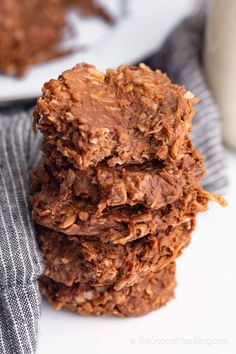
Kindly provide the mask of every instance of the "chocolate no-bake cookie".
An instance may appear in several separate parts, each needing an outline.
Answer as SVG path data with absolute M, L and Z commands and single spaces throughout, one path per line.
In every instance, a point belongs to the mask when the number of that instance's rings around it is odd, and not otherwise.
M 208 197 L 199 186 L 198 189 L 186 190 L 182 197 L 158 210 L 143 207 L 139 205 L 132 207 L 125 205 L 118 207 L 111 207 L 101 211 L 83 199 L 76 199 L 73 195 L 70 199 L 64 200 L 59 196 L 53 193 L 52 189 L 44 190 L 38 193 L 32 198 L 33 208 L 32 216 L 37 223 L 53 230 L 69 235 L 74 235 L 91 237 L 96 236 L 103 242 L 124 243 L 141 238 L 149 234 L 154 234 L 159 231 L 167 229 L 170 226 L 175 226 L 195 217 L 199 211 L 204 211 L 207 209 Z
M 192 222 L 188 222 L 174 228 L 170 226 L 167 231 L 160 232 L 156 235 L 149 235 L 139 240 L 122 245 L 120 244 L 116 245 L 107 243 L 103 243 L 97 238 L 76 237 L 76 236 L 67 237 L 66 235 L 43 228 L 38 229 L 38 238 L 40 247 L 45 263 L 45 275 L 57 282 L 70 286 L 78 282 L 88 282 L 94 286 L 103 286 L 115 283 L 114 289 L 119 290 L 126 286 L 130 286 L 138 282 L 140 277 L 147 276 L 160 270 L 180 256 L 184 248 L 188 245 L 193 227 Z
M 64 309 L 85 315 L 112 315 L 124 317 L 129 316 L 136 316 L 143 315 L 153 310 L 156 310 L 163 306 L 174 297 L 174 290 L 176 285 L 175 276 L 175 263 L 171 263 L 157 273 L 153 273 L 151 277 L 144 276 L 137 284 L 128 287 L 124 287 L 120 290 L 115 290 L 114 286 L 102 287 L 94 287 L 87 283 L 78 283 L 70 287 L 56 282 L 44 275 L 40 281 L 40 288 L 42 293 L 57 310 Z
M 42 148 L 48 150 L 47 145 L 55 146 L 57 150 L 79 169 L 85 169 L 91 166 L 95 166 L 100 162 L 105 160 L 108 166 L 124 165 L 133 163 L 138 164 L 154 159 L 164 160 L 170 157 L 177 159 L 183 156 L 185 147 L 188 142 L 187 135 L 191 128 L 191 121 L 194 113 L 193 104 L 198 101 L 193 95 L 182 87 L 171 83 L 167 76 L 159 71 L 153 71 L 141 63 L 138 67 L 122 66 L 115 70 L 109 70 L 104 74 L 96 70 L 94 66 L 86 64 L 80 64 L 62 74 L 58 80 L 51 80 L 44 85 L 42 97 L 38 101 L 34 113 L 34 125 L 43 133 L 46 138 Z
M 190 145 L 188 151 L 183 157 L 177 160 L 161 162 L 157 160 L 153 160 L 140 164 L 133 164 L 111 167 L 104 162 L 99 163 L 96 167 L 92 167 L 84 170 L 77 169 L 57 152 L 55 148 L 48 153 L 49 157 L 45 157 L 37 169 L 31 172 L 32 184 L 32 191 L 36 193 L 47 187 L 54 190 L 56 189 L 59 195 L 66 199 L 72 195 L 86 199 L 91 203 L 98 206 L 99 209 L 111 206 L 115 206 L 128 205 L 133 206 L 138 204 L 153 209 L 158 209 L 173 202 L 183 196 L 184 190 L 189 186 L 198 186 L 200 179 L 204 173 L 202 159 L 197 150 Z
M 93 15 L 101 17 L 110 22 L 112 21 L 111 16 L 107 13 L 103 7 L 98 5 L 94 0 L 54 0 L 0 0 L 0 71 L 7 75 L 22 76 L 30 65 L 43 62 L 72 52 L 72 50 L 62 50 L 59 45 L 63 38 L 64 33 L 68 26 L 66 18 L 68 10 L 72 7 L 79 8 L 83 15 Z

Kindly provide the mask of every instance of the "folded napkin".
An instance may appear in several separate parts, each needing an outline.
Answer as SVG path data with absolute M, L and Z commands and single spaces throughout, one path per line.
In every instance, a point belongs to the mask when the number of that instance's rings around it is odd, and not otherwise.
M 27 199 L 29 192 L 28 170 L 36 166 L 40 158 L 39 145 L 39 138 L 31 132 L 31 112 L 24 110 L 13 114 L 4 112 L 0 113 L 0 219 L 0 354 L 30 354 L 36 352 L 40 313 L 40 297 L 37 282 L 37 278 L 42 274 L 43 268 L 35 237 L 33 225 Z M 225 170 L 224 153 L 221 138 L 221 128 L 218 110 L 211 93 L 206 83 L 201 65 L 201 56 L 204 22 L 203 16 L 196 16 L 188 19 L 181 23 L 171 34 L 162 47 L 161 51 L 148 60 L 148 64 L 155 68 L 159 67 L 170 75 L 173 81 L 183 84 L 202 100 L 198 105 L 192 135 L 193 142 L 200 149 L 206 160 L 208 175 L 203 182 L 206 189 L 219 194 L 224 193 L 227 182 Z

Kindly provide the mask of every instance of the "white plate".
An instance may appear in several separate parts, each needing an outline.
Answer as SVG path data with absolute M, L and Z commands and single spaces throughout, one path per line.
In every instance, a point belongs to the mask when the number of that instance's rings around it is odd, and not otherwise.
M 97 19 L 81 19 L 78 22 L 73 13 L 70 17 L 75 25 L 77 35 L 72 42 L 73 44 L 86 45 L 88 49 L 78 53 L 43 64 L 33 66 L 24 78 L 20 79 L 15 79 L 0 75 L 0 103 L 22 99 L 27 99 L 39 96 L 43 83 L 52 78 L 57 78 L 61 72 L 72 67 L 77 63 L 82 62 L 87 62 L 96 65 L 99 69 L 104 70 L 108 67 L 115 67 L 123 63 L 130 64 L 138 62 L 157 49 L 171 28 L 176 23 L 192 9 L 194 0 L 102 0 L 118 20 L 114 26 L 109 26 L 102 21 Z M 122 4 L 127 3 L 127 12 L 126 16 L 122 16 Z

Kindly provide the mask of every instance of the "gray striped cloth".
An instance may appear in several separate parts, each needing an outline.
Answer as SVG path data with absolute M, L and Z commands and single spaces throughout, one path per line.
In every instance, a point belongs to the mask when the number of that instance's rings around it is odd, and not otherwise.
M 27 111 L 12 114 L 0 114 L 0 208 L 0 312 L 0 354 L 30 354 L 36 352 L 40 313 L 40 298 L 37 280 L 43 269 L 41 260 L 35 239 L 34 231 L 27 200 L 29 189 L 28 170 L 36 166 L 40 157 L 39 148 L 39 138 L 33 135 L 31 129 L 31 113 Z M 195 145 L 199 147 L 206 159 L 206 167 L 208 171 L 208 175 L 203 182 L 205 189 L 221 194 L 225 191 L 227 181 L 225 172 L 224 155 L 221 139 L 221 130 L 218 110 L 205 81 L 201 66 L 201 53 L 204 17 L 195 17 L 186 20 L 176 28 L 166 41 L 161 51 L 147 61 L 153 67 L 160 67 L 169 74 L 174 81 L 185 85 L 201 99 L 201 103 L 198 105 L 192 135 Z
M 7 118 L 0 114 L 0 354 L 35 353 L 39 325 L 40 311 L 40 298 L 37 280 L 43 269 L 41 260 L 37 246 L 31 215 L 28 205 L 29 186 L 28 175 L 28 169 L 32 168 L 37 161 L 39 154 L 38 149 L 40 140 L 31 134 L 31 126 L 30 113 L 23 112 Z

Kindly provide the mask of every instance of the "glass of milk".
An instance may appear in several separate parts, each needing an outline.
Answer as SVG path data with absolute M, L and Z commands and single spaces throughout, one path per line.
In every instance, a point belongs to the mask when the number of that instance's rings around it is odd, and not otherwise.
M 236 150 L 236 0 L 213 0 L 210 7 L 208 16 L 204 50 L 204 63 L 206 75 L 209 85 L 212 90 L 219 107 L 223 121 L 223 131 L 225 143 Z

